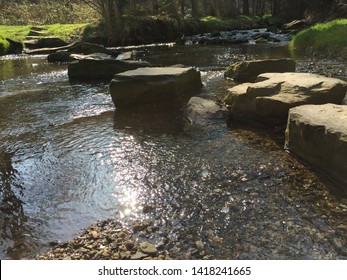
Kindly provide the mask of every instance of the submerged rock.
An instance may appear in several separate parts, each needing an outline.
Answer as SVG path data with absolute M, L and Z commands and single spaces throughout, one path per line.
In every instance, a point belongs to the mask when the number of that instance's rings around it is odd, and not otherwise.
M 158 251 L 155 245 L 149 242 L 143 242 L 139 244 L 139 248 L 142 253 L 150 255 L 154 255 L 158 253 Z
M 121 107 L 168 101 L 183 97 L 188 97 L 198 90 L 202 87 L 200 72 L 193 68 L 171 67 L 144 67 L 122 73 L 115 75 L 110 84 L 110 93 L 114 102 L 117 107 Z
M 225 73 L 225 77 L 233 78 L 236 82 L 254 82 L 259 74 L 266 73 L 276 73 L 291 72 L 295 72 L 296 65 L 294 61 L 290 59 L 271 59 L 267 60 L 244 61 L 233 64 L 226 69 Z
M 192 123 L 201 124 L 207 124 L 215 122 L 220 122 L 226 120 L 229 113 L 228 109 L 222 105 L 218 105 L 215 101 L 199 97 L 192 97 L 189 101 L 186 108 L 185 115 L 186 119 Z
M 347 106 L 343 105 L 326 104 L 324 105 L 305 105 L 290 109 L 287 126 L 285 148 L 294 154 L 331 176 L 344 187 L 347 192 Z
M 246 83 L 238 85 L 228 90 L 229 92 L 225 98 L 225 102 L 231 106 L 231 115 L 237 118 L 257 120 L 273 124 L 282 124 L 286 123 L 289 109 L 300 105 L 309 104 L 321 104 L 330 103 L 341 104 L 347 89 L 347 83 L 339 79 L 325 77 L 320 75 L 304 73 L 266 73 L 258 76 L 256 83 Z
M 147 67 L 151 65 L 146 62 L 142 61 L 126 60 L 118 60 L 109 55 L 101 53 L 94 53 L 96 54 L 84 55 L 71 55 L 72 58 L 77 60 L 69 64 L 68 69 L 68 75 L 70 79 L 75 79 L 88 80 L 92 79 L 99 80 L 111 80 L 115 74 L 139 68 L 140 67 Z

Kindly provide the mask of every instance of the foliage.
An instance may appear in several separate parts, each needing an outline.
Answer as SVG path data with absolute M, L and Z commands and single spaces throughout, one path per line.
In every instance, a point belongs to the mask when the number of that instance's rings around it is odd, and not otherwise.
M 335 52 L 341 50 L 347 46 L 347 19 L 342 19 L 340 20 L 335 20 L 330 22 L 317 24 L 311 27 L 300 32 L 294 36 L 290 44 L 290 48 L 296 50 L 306 50 L 307 48 L 311 48 L 317 51 L 333 51 Z
M 20 1 L 15 1 L 6 1 L 2 8 L 0 6 L 0 24 L 7 25 L 37 25 L 59 23 L 80 23 L 91 22 L 100 18 L 100 16 L 89 6 L 81 2 L 83 1 L 52 1 L 44 0 L 30 1 L 26 0 Z
M 83 34 L 83 39 L 110 45 L 145 43 L 175 40 L 181 36 L 213 31 L 254 28 L 259 24 L 280 27 L 284 17 L 287 21 L 292 18 L 301 18 L 305 15 L 309 18 L 323 17 L 321 11 L 334 11 L 341 0 L 195 0 L 64 0 L 0 0 L 0 24 L 15 25 L 42 25 L 62 23 L 88 23 L 88 25 L 79 25 L 71 26 L 54 25 L 48 28 L 53 34 L 66 40 Z M 16 35 L 5 35 L 18 40 L 23 40 L 25 31 Z M 342 0 L 345 4 L 347 0 Z

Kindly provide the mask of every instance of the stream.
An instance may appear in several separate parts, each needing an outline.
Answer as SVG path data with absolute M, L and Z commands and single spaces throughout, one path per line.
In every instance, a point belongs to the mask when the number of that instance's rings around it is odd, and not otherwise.
M 69 83 L 66 64 L 49 64 L 44 56 L 0 56 L 0 259 L 31 259 L 57 242 L 73 239 L 81 229 L 98 220 L 114 218 L 129 226 L 138 220 L 151 220 L 160 230 L 147 237 L 170 249 L 172 258 L 201 258 L 194 249 L 197 242 L 204 245 L 205 254 L 217 259 L 347 259 L 347 197 L 330 180 L 285 152 L 283 148 L 283 132 L 239 123 L 199 126 L 188 123 L 182 117 L 182 112 L 159 107 L 156 112 L 145 110 L 118 112 L 108 95 L 108 83 Z M 160 65 L 184 64 L 197 67 L 201 72 L 204 87 L 200 94 L 204 96 L 223 96 L 233 82 L 223 77 L 225 67 L 243 58 L 275 58 L 292 57 L 285 44 L 246 44 L 230 46 L 204 45 L 145 47 L 138 49 L 136 57 Z M 298 71 L 309 71 L 346 78 L 346 61 L 314 60 L 304 57 L 297 58 Z

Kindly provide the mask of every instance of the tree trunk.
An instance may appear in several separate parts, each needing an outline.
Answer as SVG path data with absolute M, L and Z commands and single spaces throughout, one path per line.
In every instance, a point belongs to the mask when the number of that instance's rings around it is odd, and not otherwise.
M 219 13 L 218 8 L 218 0 L 212 0 L 208 1 L 210 2 L 210 15 L 213 16 L 218 16 Z
M 242 11 L 243 15 L 247 15 L 251 14 L 249 12 L 249 0 L 243 0 L 242 3 L 243 1 Z
M 186 1 L 184 0 L 180 0 L 180 6 L 181 16 L 184 17 L 185 15 L 185 7 Z
M 281 10 L 280 7 L 281 3 L 280 2 L 282 1 L 278 0 L 273 0 L 272 14 L 275 15 L 279 15 Z
M 154 15 L 158 15 L 159 13 L 159 5 L 158 0 L 152 0 L 152 7 L 153 13 Z
M 193 18 L 197 18 L 199 17 L 198 2 L 197 0 L 191 0 L 192 12 L 192 16 Z

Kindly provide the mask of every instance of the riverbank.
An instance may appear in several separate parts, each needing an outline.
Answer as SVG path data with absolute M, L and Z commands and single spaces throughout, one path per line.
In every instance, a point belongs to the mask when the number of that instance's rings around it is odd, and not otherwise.
M 13 54 L 13 53 L 18 54 L 18 52 L 13 52 L 10 45 L 15 44 L 25 46 L 24 41 L 29 38 L 35 38 L 37 39 L 51 37 L 58 38 L 66 42 L 72 42 L 82 40 L 85 28 L 88 24 L 52 24 L 48 25 L 42 25 L 37 28 L 41 31 L 38 31 L 33 34 L 30 32 L 36 27 L 31 25 L 23 26 L 16 26 L 0 25 L 0 55 Z
M 59 38 L 69 43 L 76 41 L 84 41 L 102 44 L 106 46 L 114 46 L 137 45 L 155 43 L 176 41 L 183 36 L 218 31 L 227 31 L 257 28 L 277 24 L 277 20 L 269 18 L 263 19 L 256 17 L 240 16 L 232 18 L 222 18 L 210 16 L 198 19 L 190 18 L 183 20 L 167 16 L 147 16 L 143 17 L 137 16 L 124 16 L 119 27 L 110 29 L 101 22 L 86 24 L 58 24 L 40 25 L 40 28 L 47 30 L 50 36 Z M 22 26 L 14 26 L 0 25 L 0 55 L 9 54 L 9 39 L 23 44 L 24 40 L 29 36 L 32 25 Z
M 304 51 L 306 54 L 315 55 L 323 55 L 326 57 L 334 57 L 339 56 L 347 58 L 347 38 L 346 34 L 347 30 L 347 19 L 338 19 L 330 22 L 317 24 L 300 32 L 293 37 L 291 42 L 289 46 L 293 53 L 300 52 Z

